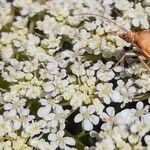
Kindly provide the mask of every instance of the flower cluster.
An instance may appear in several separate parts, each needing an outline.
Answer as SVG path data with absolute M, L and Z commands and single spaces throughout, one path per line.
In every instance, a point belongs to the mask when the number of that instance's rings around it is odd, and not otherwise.
M 150 149 L 150 106 L 150 75 L 146 68 L 140 63 L 137 58 L 125 58 L 118 66 L 114 67 L 118 60 L 120 55 L 126 50 L 130 50 L 131 44 L 120 38 L 117 33 L 122 32 L 122 27 L 128 30 L 134 29 L 136 30 L 149 28 L 150 7 L 148 0 L 141 1 L 117 0 L 58 0 L 0 0 L 0 102 L 0 149 L 17 150 L 31 150 L 35 149 L 46 150 L 65 149 L 63 150 L 92 149 L 100 150 L 131 149 Z M 93 14 L 99 14 L 105 17 L 98 17 Z M 136 51 L 135 46 L 131 50 Z

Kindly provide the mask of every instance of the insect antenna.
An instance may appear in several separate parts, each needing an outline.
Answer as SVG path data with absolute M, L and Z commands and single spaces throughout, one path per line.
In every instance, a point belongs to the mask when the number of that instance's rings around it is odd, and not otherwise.
M 126 32 L 128 32 L 128 30 L 122 27 L 113 21 L 103 16 L 98 14 L 88 13 L 82 13 L 77 15 L 81 15 L 88 16 L 86 15 L 90 16 L 88 15 L 93 16 L 97 16 L 103 18 L 108 21 L 114 24 Z

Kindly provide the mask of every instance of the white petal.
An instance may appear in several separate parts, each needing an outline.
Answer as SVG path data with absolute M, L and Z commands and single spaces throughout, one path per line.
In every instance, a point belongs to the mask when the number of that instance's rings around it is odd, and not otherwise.
M 0 123 L 3 123 L 4 121 L 4 119 L 2 115 L 0 115 Z
M 117 82 L 118 86 L 122 87 L 122 85 L 123 87 L 125 83 L 121 80 L 118 80 Z
M 59 145 L 60 149 L 65 149 L 66 145 L 64 142 L 65 141 L 60 142 Z M 63 140 L 64 140 L 64 139 L 63 138 Z
M 114 78 L 115 74 L 113 71 L 105 72 L 103 73 L 99 71 L 97 73 L 97 77 L 102 81 L 106 81 L 104 82 L 109 81 Z
M 50 147 L 51 145 L 52 150 L 56 150 L 58 148 L 59 144 L 59 142 L 57 141 L 53 142 L 50 142 Z
M 110 116 L 114 116 L 115 114 L 115 112 L 114 107 L 107 107 L 106 111 Z
M 150 124 L 150 113 L 147 113 L 147 114 L 143 116 L 143 120 L 145 120 L 143 122 L 147 125 L 149 126 Z
M 48 103 L 49 102 L 45 99 L 40 99 L 41 106 L 42 105 L 47 105 Z
M 135 87 L 131 87 L 128 89 L 129 93 L 135 93 L 136 92 L 136 88 Z
M 100 115 L 100 118 L 103 120 L 107 120 L 109 118 L 108 114 L 107 114 L 104 112 L 103 111 Z
M 136 107 L 138 110 L 142 110 L 143 108 L 143 103 L 142 102 L 138 102 L 136 105 Z
M 16 120 L 14 122 L 14 128 L 18 130 L 21 126 L 21 122 Z
M 52 134 L 52 133 L 48 135 L 48 139 L 51 141 L 56 141 L 57 137 L 56 134 Z
M 64 138 L 65 144 L 70 145 L 75 145 L 75 140 L 73 138 L 69 137 L 66 137 Z
M 8 110 L 9 114 L 8 114 L 10 118 L 11 116 L 11 118 L 16 116 L 17 113 L 15 109 L 11 109 L 9 112 Z
M 132 114 L 130 110 L 128 109 L 124 109 L 126 110 L 123 110 L 116 115 L 118 125 L 119 124 L 129 124 L 132 120 L 133 122 L 132 118 Z
M 50 92 L 54 90 L 55 89 L 54 85 L 50 82 L 47 82 L 44 87 L 44 89 L 46 92 Z
M 86 120 L 83 120 L 82 125 L 86 131 L 89 131 L 93 129 L 93 125 L 88 119 L 84 119 Z
M 52 120 L 51 122 L 50 120 L 51 126 L 51 127 L 56 128 L 58 124 L 58 121 L 56 120 Z
M 105 96 L 103 100 L 104 100 L 104 103 L 109 104 L 110 104 L 110 97 L 109 96 Z
M 4 105 L 4 109 L 7 110 L 13 109 L 12 108 L 12 104 L 8 103 Z
M 140 23 L 139 21 L 140 20 L 136 18 L 132 20 L 132 24 L 136 27 L 138 27 Z
M 146 144 L 150 143 L 150 135 L 146 135 L 144 139 L 146 143 Z
M 106 63 L 107 68 L 111 68 L 114 63 L 115 62 L 110 61 Z
M 103 130 L 107 130 L 111 128 L 111 125 L 107 123 L 103 123 L 101 126 L 102 131 Z
M 29 109 L 23 109 L 21 113 L 23 113 L 21 114 L 25 116 L 29 115 L 30 111 Z
M 51 111 L 45 107 L 40 107 L 38 110 L 37 115 L 38 113 L 38 116 L 42 118 L 43 117 L 49 113 Z
M 101 83 L 99 83 L 96 85 L 96 89 L 99 90 L 101 89 L 102 86 L 103 88 L 103 84 Z
M 44 118 L 47 122 L 48 121 L 54 119 L 56 115 L 53 113 L 52 113 L 45 115 Z
M 45 127 L 46 129 L 47 122 L 46 121 L 41 119 L 41 120 L 38 121 L 38 122 L 43 129 Z
M 124 68 L 122 66 L 118 66 L 114 68 L 115 73 L 116 72 L 119 72 L 123 71 Z
M 98 116 L 92 115 L 90 117 L 90 121 L 95 125 L 97 125 L 98 124 L 100 119 L 99 118 Z
M 81 106 L 80 108 L 80 112 L 83 114 L 87 111 L 87 107 L 85 106 Z
M 95 112 L 95 106 L 93 105 L 89 105 L 88 107 L 88 111 L 91 115 L 92 114 Z
M 83 119 L 83 115 L 81 114 L 77 114 L 74 119 L 74 122 L 77 123 L 82 121 Z
M 63 130 L 59 130 L 57 133 L 57 135 L 59 138 L 64 136 L 65 132 Z
M 119 92 L 115 91 L 113 91 L 110 95 L 110 96 L 112 100 L 113 101 L 119 103 L 121 103 L 123 101 L 123 97 Z

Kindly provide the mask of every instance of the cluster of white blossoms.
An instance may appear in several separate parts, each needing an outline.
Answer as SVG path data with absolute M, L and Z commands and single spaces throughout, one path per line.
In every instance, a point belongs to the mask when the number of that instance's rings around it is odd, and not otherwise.
M 150 106 L 150 75 L 146 68 L 142 65 L 136 57 L 127 57 L 117 66 L 113 68 L 124 51 L 129 50 L 136 50 L 136 48 L 119 37 L 118 33 L 122 32 L 122 27 L 129 30 L 149 29 L 150 9 L 150 0 L 57 0 L 0 0 L 0 150 L 32 150 L 36 149 L 43 150 L 53 150 L 57 149 L 72 150 L 83 149 L 88 150 L 92 149 L 101 150 L 108 150 L 123 149 L 134 150 L 150 149 Z M 90 15 L 88 13 L 99 14 L 107 18 Z

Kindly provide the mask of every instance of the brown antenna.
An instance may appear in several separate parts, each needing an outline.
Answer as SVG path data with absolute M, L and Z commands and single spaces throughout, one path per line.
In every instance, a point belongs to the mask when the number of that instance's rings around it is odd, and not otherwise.
M 88 13 L 82 13 L 77 15 L 82 15 L 86 16 L 84 15 L 97 16 L 103 18 L 108 21 L 111 22 L 123 30 L 127 32 L 128 32 L 128 30 L 118 25 L 118 24 L 111 20 L 103 16 L 98 14 Z

